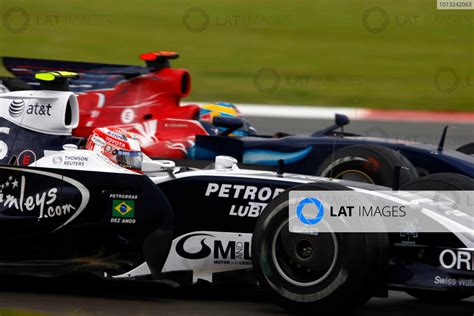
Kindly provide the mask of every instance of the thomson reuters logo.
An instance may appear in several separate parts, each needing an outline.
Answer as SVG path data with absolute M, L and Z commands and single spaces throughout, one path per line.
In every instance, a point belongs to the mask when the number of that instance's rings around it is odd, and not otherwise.
M 20 99 L 17 100 L 13 100 L 10 104 L 9 108 L 9 112 L 10 116 L 15 118 L 21 116 L 25 108 L 25 104 L 24 100 Z

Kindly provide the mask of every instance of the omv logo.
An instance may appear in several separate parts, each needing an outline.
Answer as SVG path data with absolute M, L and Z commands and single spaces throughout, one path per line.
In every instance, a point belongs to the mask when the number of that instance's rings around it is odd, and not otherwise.
M 11 117 L 15 118 L 21 116 L 25 108 L 25 104 L 24 100 L 20 99 L 16 99 L 18 100 L 13 100 L 10 104 L 9 109 L 9 113 Z
M 244 265 L 248 264 L 251 259 L 251 234 L 212 232 L 212 234 L 205 232 L 194 232 L 180 237 L 175 246 L 176 253 L 179 257 L 190 260 L 199 260 L 204 259 L 213 260 L 214 264 L 231 264 Z
M 323 219 L 324 213 L 324 207 L 322 203 L 318 199 L 309 197 L 306 197 L 299 202 L 296 209 L 296 214 L 298 218 L 303 224 L 310 225 L 314 225 L 318 223 Z M 312 218 L 306 217 L 304 213 L 304 209 L 309 207 L 312 205 L 316 208 L 317 212 L 317 213 L 316 217 Z
M 214 236 L 209 234 L 195 233 L 196 234 L 191 234 L 179 240 L 176 246 L 176 251 L 178 255 L 184 258 L 189 259 L 202 259 L 208 257 L 211 253 L 211 248 L 204 241 L 209 237 L 215 238 Z M 191 252 L 189 248 L 191 248 L 194 250 L 198 248 L 202 248 L 200 250 Z M 185 249 L 185 243 L 189 240 L 188 249 Z

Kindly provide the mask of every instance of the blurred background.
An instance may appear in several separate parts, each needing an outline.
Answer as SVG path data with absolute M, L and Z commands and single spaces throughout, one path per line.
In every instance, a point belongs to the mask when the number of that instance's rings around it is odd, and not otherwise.
M 408 109 L 474 111 L 474 10 L 436 10 L 436 0 L 336 1 L 282 1 L 218 0 L 184 1 L 105 0 L 99 1 L 69 0 L 0 0 L 0 55 L 81 61 L 133 64 L 142 64 L 137 55 L 148 51 L 165 50 L 177 51 L 182 56 L 172 65 L 189 69 L 193 77 L 193 89 L 188 99 L 195 101 L 211 101 L 218 100 L 242 103 L 287 104 Z M 0 75 L 6 75 L 6 70 L 1 68 Z

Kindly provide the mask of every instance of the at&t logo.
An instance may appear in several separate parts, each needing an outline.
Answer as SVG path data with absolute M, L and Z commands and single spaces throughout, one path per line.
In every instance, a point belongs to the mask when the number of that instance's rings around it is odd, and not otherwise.
M 21 116 L 25 108 L 25 104 L 24 100 L 20 99 L 16 99 L 18 100 L 13 100 L 10 104 L 9 108 L 9 112 L 10 116 L 15 118 Z

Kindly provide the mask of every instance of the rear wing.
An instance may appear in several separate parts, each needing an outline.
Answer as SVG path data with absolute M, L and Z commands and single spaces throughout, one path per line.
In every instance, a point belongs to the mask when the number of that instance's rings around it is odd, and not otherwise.
M 35 79 L 35 75 L 40 72 L 51 71 L 67 71 L 79 74 L 80 78 L 70 84 L 71 91 L 78 93 L 93 90 L 113 88 L 118 82 L 149 73 L 165 67 L 169 67 L 168 59 L 174 59 L 180 56 L 176 53 L 159 51 L 140 55 L 140 59 L 144 60 L 148 66 L 96 63 L 57 60 L 25 58 L 13 57 L 2 57 L 2 64 L 11 74 L 27 83 L 32 89 L 39 90 L 41 89 L 40 83 Z
M 148 68 L 137 66 L 122 65 L 64 61 L 58 60 L 37 59 L 10 57 L 3 57 L 2 62 L 4 66 L 11 74 L 27 83 L 32 89 L 41 90 L 40 83 L 35 79 L 35 75 L 40 72 L 51 71 L 59 71 L 59 70 L 72 72 L 80 74 L 80 78 L 70 85 L 70 89 L 76 93 L 91 90 L 112 88 L 119 82 L 126 79 L 151 72 Z

